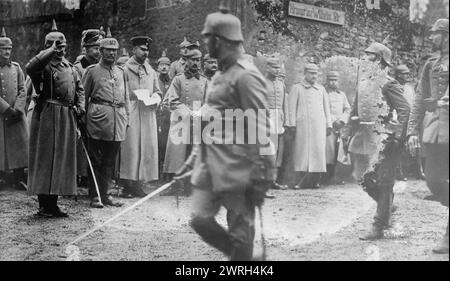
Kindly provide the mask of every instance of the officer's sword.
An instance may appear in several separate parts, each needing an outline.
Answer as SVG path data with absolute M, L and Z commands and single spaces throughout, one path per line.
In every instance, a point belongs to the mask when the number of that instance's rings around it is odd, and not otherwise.
M 103 205 L 101 198 L 99 189 L 96 177 L 92 164 L 91 160 L 86 147 L 83 139 L 81 135 L 81 127 L 78 123 L 78 119 L 73 108 L 71 108 L 71 110 L 75 118 L 76 122 L 78 126 L 78 134 L 80 138 L 83 150 L 87 159 L 92 175 L 94 182 L 96 191 L 100 205 L 104 206 Z
M 262 206 L 258 206 L 258 210 L 260 223 L 261 238 L 262 254 L 262 261 L 266 261 L 267 256 L 266 249 L 266 245 L 264 231 L 263 221 Z

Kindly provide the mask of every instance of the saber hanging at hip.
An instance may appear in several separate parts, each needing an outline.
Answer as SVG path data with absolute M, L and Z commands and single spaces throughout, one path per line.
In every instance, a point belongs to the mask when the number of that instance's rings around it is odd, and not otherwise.
M 81 132 L 82 128 L 75 112 L 76 111 L 72 109 L 72 112 L 75 118 L 77 124 L 78 130 L 78 134 L 80 138 L 83 150 L 87 159 L 89 165 L 90 171 L 91 171 L 95 186 L 95 188 L 99 201 L 100 205 L 104 206 L 103 205 L 101 198 L 99 189 L 95 173 L 93 168 L 92 163 L 85 144 L 84 141 L 84 139 Z

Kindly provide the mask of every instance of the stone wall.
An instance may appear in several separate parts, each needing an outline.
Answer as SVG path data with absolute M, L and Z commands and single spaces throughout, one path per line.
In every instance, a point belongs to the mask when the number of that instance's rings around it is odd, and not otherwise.
M 81 0 L 81 9 L 73 14 L 56 17 L 60 31 L 65 33 L 69 44 L 68 55 L 69 60 L 73 61 L 80 52 L 80 34 L 83 29 L 110 26 L 114 37 L 118 39 L 122 46 L 131 51 L 129 40 L 132 36 L 145 34 L 152 37 L 151 56 L 152 61 L 156 60 L 164 49 L 167 49 L 169 57 L 173 60 L 178 57 L 178 45 L 186 35 L 189 40 L 202 42 L 200 34 L 206 15 L 217 10 L 219 0 L 168 0 L 173 6 L 144 10 L 149 0 Z M 395 34 L 401 21 L 389 15 L 364 15 L 347 8 L 345 25 L 341 26 L 291 17 L 286 17 L 294 37 L 281 36 L 272 31 L 270 26 L 262 22 L 256 22 L 257 13 L 249 0 L 232 0 L 232 11 L 239 16 L 243 22 L 245 41 L 245 49 L 250 53 L 255 55 L 257 50 L 266 53 L 280 52 L 286 63 L 289 85 L 300 79 L 302 64 L 311 57 L 318 61 L 334 55 L 358 56 L 371 41 L 381 41 L 389 35 Z M 6 25 L 6 29 L 15 44 L 14 59 L 24 64 L 42 48 L 44 37 L 50 31 L 51 16 L 12 22 L 0 20 L 0 24 Z M 393 37 L 390 43 L 394 51 L 394 61 L 408 63 L 415 71 L 419 57 L 428 52 L 421 37 L 414 38 L 414 44 L 406 44 L 400 39 Z M 297 0 L 300 2 L 342 10 L 342 0 Z M 258 42 L 258 35 L 260 30 L 266 30 L 268 35 L 265 42 Z M 286 8 L 289 1 L 283 1 Z

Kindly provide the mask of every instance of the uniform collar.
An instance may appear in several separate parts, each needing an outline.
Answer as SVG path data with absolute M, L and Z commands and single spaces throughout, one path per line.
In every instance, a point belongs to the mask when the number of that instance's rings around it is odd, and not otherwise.
M 102 59 L 99 64 L 99 65 L 108 70 L 109 71 L 114 69 L 112 68 L 116 65 L 114 64 L 110 66 L 107 65 L 107 63 L 106 65 Z
M 96 63 L 97 62 L 93 62 L 89 60 L 86 56 L 83 56 L 80 61 L 81 64 L 83 68 L 87 68 L 87 67 Z
M 0 62 L 0 67 L 7 66 L 11 66 L 12 63 L 11 60 L 9 60 L 5 62 L 1 61 Z
M 240 56 L 229 55 L 231 56 L 226 57 L 222 59 L 218 62 L 218 70 L 223 71 L 225 71 L 235 64 L 238 61 L 239 57 Z
M 138 63 L 134 57 L 131 57 L 126 64 L 129 69 L 136 74 L 139 74 L 139 68 L 144 69 L 144 70 L 148 76 L 149 75 L 151 71 L 151 66 L 146 62 L 143 64 Z
M 185 77 L 188 79 L 190 79 L 194 77 L 198 80 L 200 79 L 200 74 L 199 72 L 195 73 L 195 74 L 190 71 L 191 70 L 186 70 L 184 73 Z
M 313 88 L 317 90 L 319 89 L 318 85 L 317 83 L 311 84 L 305 81 L 303 81 L 302 84 L 306 89 L 308 89 L 312 87 Z
M 54 67 L 55 67 L 59 65 L 61 65 L 65 67 L 69 66 L 69 61 L 68 63 L 67 59 L 63 58 L 62 59 L 61 61 L 55 60 L 53 60 L 49 63 Z

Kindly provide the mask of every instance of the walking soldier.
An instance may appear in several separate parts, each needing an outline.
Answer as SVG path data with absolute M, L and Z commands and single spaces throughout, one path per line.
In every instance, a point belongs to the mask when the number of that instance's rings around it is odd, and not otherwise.
M 28 128 L 26 120 L 26 93 L 24 83 L 24 74 L 19 64 L 10 60 L 11 53 L 13 45 L 11 39 L 7 37 L 3 27 L 0 37 L 0 173 L 5 172 L 13 171 L 13 180 L 6 183 L 12 185 L 18 189 L 26 189 L 24 168 L 28 166 Z
M 449 206 L 449 19 L 438 19 L 431 30 L 431 39 L 434 51 L 440 51 L 438 56 L 430 58 L 425 65 L 420 80 L 411 114 L 411 118 L 408 125 L 409 147 L 411 152 L 414 154 L 419 146 L 419 128 L 423 125 L 423 133 L 422 142 L 424 147 L 426 158 L 425 172 L 427 184 L 441 200 L 442 204 L 447 207 Z M 449 253 L 449 237 L 448 218 L 447 220 L 447 230 L 439 245 L 433 251 L 440 254 Z
M 58 217 L 64 217 L 68 215 L 61 211 L 57 205 L 58 195 L 76 195 L 76 117 L 81 118 L 84 114 L 84 90 L 77 73 L 71 64 L 64 58 L 66 47 L 65 35 L 57 31 L 56 23 L 54 21 L 52 30 L 45 38 L 45 50 L 41 52 L 27 64 L 26 71 L 31 78 L 37 95 L 36 105 L 33 112 L 30 133 L 29 168 L 28 186 L 30 194 L 38 195 L 40 210 L 38 214 L 47 217 L 53 216 Z
M 127 131 L 127 137 L 121 146 L 120 157 L 120 178 L 124 183 L 124 195 L 130 194 L 132 196 L 145 197 L 145 193 L 142 189 L 141 183 L 153 181 L 158 179 L 158 135 L 156 115 L 156 109 L 160 103 L 146 104 L 140 100 L 135 91 L 145 91 L 145 95 L 149 98 L 155 95 L 159 96 L 157 100 L 161 101 L 161 93 L 156 72 L 152 68 L 146 61 L 149 53 L 150 37 L 135 37 L 130 40 L 134 46 L 133 52 L 134 54 L 125 65 L 124 71 L 127 82 L 127 91 L 130 97 L 130 127 Z
M 117 40 L 111 37 L 109 28 L 106 37 L 100 41 L 100 50 L 102 57 L 99 64 L 93 65 L 88 67 L 83 78 L 83 84 L 86 90 L 86 106 L 87 110 L 86 119 L 86 126 L 88 141 L 88 150 L 92 159 L 94 172 L 98 183 L 101 200 L 104 205 L 119 207 L 124 204 L 114 201 L 111 196 L 108 196 L 108 190 L 113 174 L 116 158 L 120 148 L 121 142 L 125 140 L 127 127 L 129 126 L 129 118 L 130 104 L 123 70 L 115 65 L 119 44 Z M 95 194 L 94 183 L 92 172 L 88 174 L 88 181 L 90 189 L 91 203 L 91 207 L 96 208 L 102 208 L 103 206 Z
M 193 212 L 191 225 L 194 229 L 205 241 L 225 254 L 233 260 L 251 260 L 253 251 L 255 206 L 261 206 L 266 192 L 275 179 L 276 170 L 274 150 L 272 145 L 270 156 L 260 151 L 265 147 L 258 141 L 256 145 L 245 142 L 237 145 L 246 137 L 236 132 L 226 131 L 222 126 L 222 132 L 211 134 L 212 141 L 195 147 L 194 154 L 179 173 L 181 175 L 193 165 L 191 182 L 194 187 L 193 200 Z M 203 120 L 209 111 L 214 117 L 221 116 L 219 122 L 228 122 L 225 112 L 231 110 L 253 111 L 257 112 L 261 110 L 267 113 L 267 91 L 265 79 L 255 66 L 243 57 L 242 46 L 243 39 L 240 20 L 236 17 L 230 14 L 228 9 L 222 7 L 221 12 L 208 15 L 203 32 L 210 56 L 218 59 L 219 72 L 213 77 L 206 96 L 206 103 L 202 112 Z M 227 210 L 228 231 L 224 230 L 216 221 L 215 217 L 223 205 Z M 256 126 L 265 137 L 267 118 L 255 118 L 252 125 Z M 236 142 L 228 144 L 235 136 Z M 246 129 L 244 134 L 248 133 Z
M 384 74 L 387 81 L 383 86 L 381 90 L 382 97 L 386 102 L 389 110 L 384 109 L 383 120 L 381 120 L 380 126 L 372 126 L 376 132 L 370 132 L 373 134 L 380 134 L 380 142 L 381 144 L 377 161 L 363 174 L 362 185 L 364 189 L 377 203 L 377 209 L 372 226 L 368 233 L 360 238 L 363 240 L 373 240 L 382 238 L 384 229 L 390 227 L 394 196 L 393 189 L 396 178 L 396 168 L 401 159 L 403 147 L 410 110 L 409 104 L 403 95 L 403 89 L 399 83 L 394 79 Z M 365 51 L 369 60 L 378 64 L 378 69 L 373 69 L 374 72 L 383 74 L 391 64 L 391 51 L 385 46 L 379 43 L 374 43 Z M 361 119 L 353 118 L 354 123 L 362 123 L 367 113 L 363 107 L 359 112 Z M 398 120 L 392 120 L 392 113 L 395 109 L 398 115 Z M 380 114 L 375 114 L 377 119 L 380 120 Z M 385 107 L 372 104 L 371 107 Z M 358 102 L 362 101 L 359 95 Z M 379 94 L 376 91 L 371 94 Z

